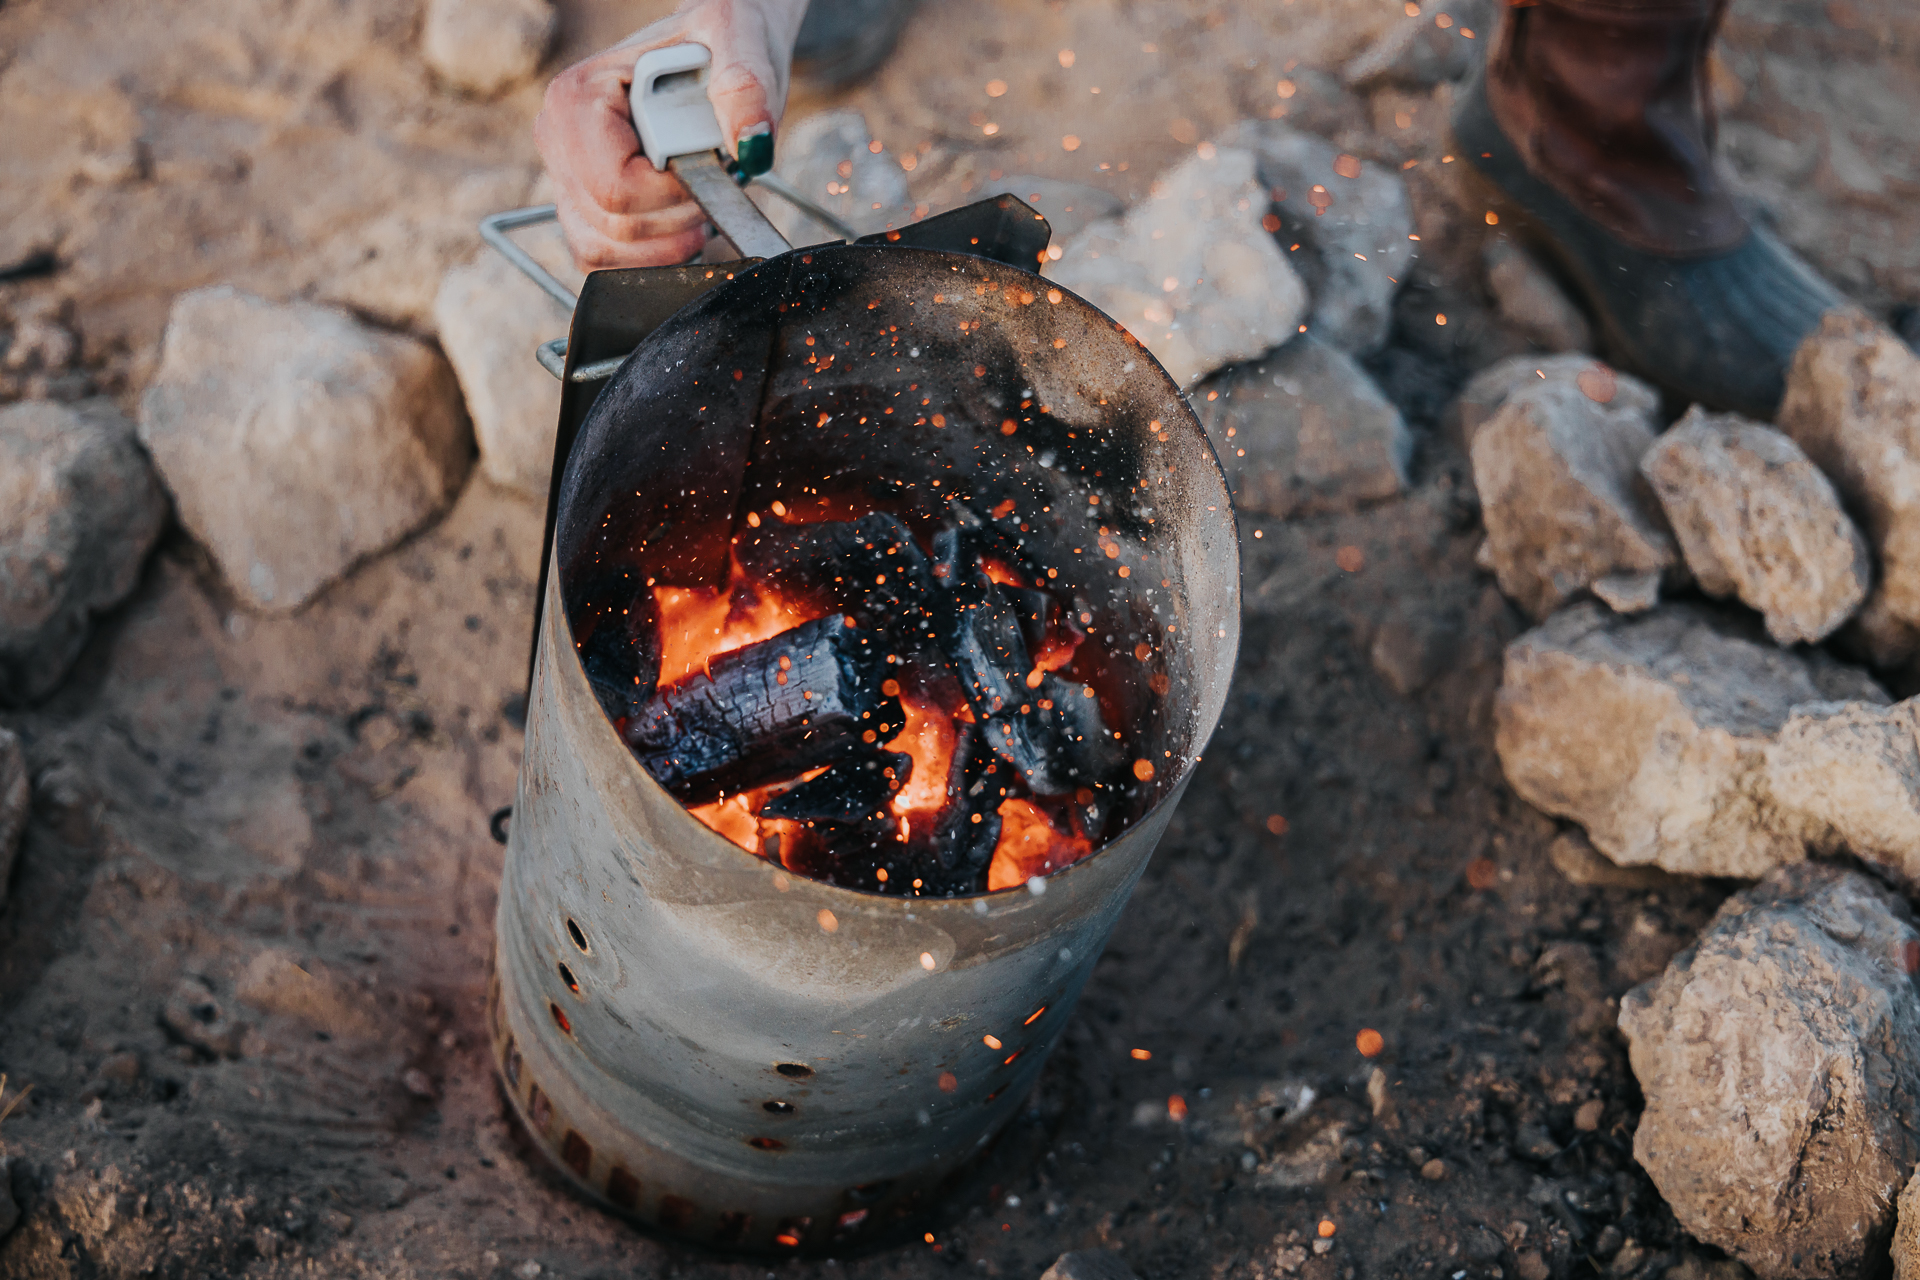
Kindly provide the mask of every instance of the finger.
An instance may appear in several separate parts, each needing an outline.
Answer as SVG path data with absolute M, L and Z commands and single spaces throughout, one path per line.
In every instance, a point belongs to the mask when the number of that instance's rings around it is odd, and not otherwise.
M 689 230 L 636 242 L 615 241 L 587 222 L 573 206 L 562 202 L 558 209 L 558 219 L 577 266 L 583 271 L 618 268 L 676 265 L 690 260 L 704 248 L 706 235 L 704 223 Z
M 591 205 L 575 204 L 571 207 L 579 220 L 611 241 L 628 245 L 701 229 L 708 221 L 707 214 L 697 203 L 687 200 L 667 207 L 636 214 L 613 213 Z
M 686 201 L 689 194 L 677 178 L 656 168 L 641 152 L 626 102 L 626 84 L 632 68 L 602 54 L 563 73 L 550 84 L 534 129 L 536 144 L 558 186 L 611 213 L 640 213 Z
M 705 43 L 713 57 L 707 90 L 729 151 L 751 172 L 762 172 L 771 163 L 771 136 L 784 110 L 791 50 L 806 5 L 790 0 L 736 0 L 729 4 L 708 5 L 687 14 L 687 37 Z M 743 138 L 767 137 L 756 155 L 742 153 Z

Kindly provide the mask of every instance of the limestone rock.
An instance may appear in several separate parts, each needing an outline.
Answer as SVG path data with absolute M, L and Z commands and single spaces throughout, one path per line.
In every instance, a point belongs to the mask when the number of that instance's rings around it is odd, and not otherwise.
M 338 1039 L 376 1041 L 391 1032 L 371 996 L 310 960 L 303 964 L 281 948 L 266 948 L 257 954 L 236 980 L 235 995 L 238 1000 L 263 1012 L 296 1018 Z
M 0 906 L 4 906 L 8 896 L 10 879 L 29 815 L 30 787 L 27 765 L 19 738 L 9 730 L 0 727 Z
M 59 684 L 87 641 L 93 616 L 122 600 L 137 583 L 142 563 L 166 522 L 167 502 L 129 422 L 106 400 L 67 406 L 44 401 L 21 402 L 0 410 L 0 703 L 19 705 L 46 697 Z
M 777 136 L 775 170 L 801 193 L 862 235 L 906 224 L 912 217 L 914 203 L 898 159 L 887 150 L 871 151 L 872 138 L 864 116 L 858 110 L 841 109 L 786 122 Z M 748 187 L 749 192 L 778 230 L 796 246 L 838 240 L 840 235 L 762 188 Z
M 1891 1245 L 1894 1280 L 1920 1280 L 1920 1171 L 1909 1178 L 1898 1197 L 1895 1230 Z
M 1872 577 L 1866 544 L 1842 508 L 1831 483 L 1789 438 L 1766 426 L 1731 415 L 1709 414 L 1697 405 L 1644 456 L 1639 467 L 1659 499 L 1691 573 L 1704 593 L 1718 597 L 1735 596 L 1764 615 L 1769 635 L 1780 645 L 1819 641 L 1836 631 L 1866 598 Z
M 444 277 L 433 309 L 442 348 L 458 377 L 479 450 L 481 468 L 488 478 L 543 502 L 547 496 L 560 403 L 560 385 L 534 358 L 537 347 L 566 333 L 570 318 L 566 309 L 502 257 L 489 250 L 472 263 L 452 269 Z
M 1920 628 L 1920 355 L 1856 308 L 1833 310 L 1802 344 L 1789 371 L 1777 423 L 1832 482 L 1854 516 L 1860 520 L 1880 559 L 1882 610 L 1886 616 Z
M 1392 324 L 1392 300 L 1416 258 L 1412 205 L 1400 175 L 1345 153 L 1324 139 L 1275 121 L 1244 121 L 1219 141 L 1223 147 L 1245 148 L 1256 156 L 1258 176 L 1280 221 L 1275 237 L 1305 280 L 1312 299 L 1312 332 L 1338 348 L 1361 355 L 1384 345 Z
M 1591 386 L 1603 386 L 1610 379 L 1614 389 L 1608 404 L 1616 410 L 1629 413 L 1652 422 L 1660 409 L 1660 396 L 1654 388 L 1634 378 L 1622 376 L 1588 356 L 1575 353 L 1514 356 L 1493 363 L 1476 374 L 1461 391 L 1449 414 L 1450 426 L 1462 451 L 1470 451 L 1473 437 L 1516 391 L 1545 382 L 1579 386 L 1583 374 Z
M 1124 203 L 1116 196 L 1099 188 L 1080 183 L 1029 175 L 1016 175 L 986 182 L 976 194 L 981 199 L 1009 193 L 1027 203 L 1048 219 L 1054 245 L 1063 245 L 1087 226 L 1098 220 L 1117 216 L 1124 211 Z
M 1253 155 L 1222 146 L 1210 156 L 1196 155 L 1154 181 L 1151 196 L 1119 218 L 1097 222 L 1063 245 L 1063 258 L 1048 265 L 1045 274 L 1105 311 L 1142 341 L 1179 385 L 1188 386 L 1226 364 L 1257 356 L 1294 336 L 1308 306 L 1308 292 L 1260 221 L 1267 208 L 1267 195 L 1255 182 Z
M 1769 792 L 1770 749 L 1800 704 L 1848 699 L 1884 705 L 1886 696 L 1857 672 L 1780 650 L 1756 633 L 1743 635 L 1739 620 L 1696 606 L 1670 605 L 1634 618 L 1621 618 L 1592 603 L 1567 608 L 1509 646 L 1495 707 L 1496 745 L 1507 779 L 1521 797 L 1547 813 L 1579 822 L 1597 848 L 1622 867 L 1652 864 L 1678 874 L 1757 878 L 1774 866 L 1804 860 L 1812 822 L 1774 807 Z
M 430 519 L 453 496 L 468 466 L 470 444 L 451 370 L 431 349 L 412 339 L 373 330 L 342 311 L 305 304 L 275 304 L 222 286 L 187 293 L 175 301 L 163 342 L 160 370 L 143 398 L 140 433 L 174 498 L 183 524 L 206 545 L 238 594 L 263 610 L 295 609 L 362 558 L 383 550 Z
M 1550 864 L 1567 880 L 1576 886 L 1622 889 L 1644 892 L 1668 889 L 1677 883 L 1675 877 L 1653 866 L 1618 866 L 1600 853 L 1583 833 L 1576 830 L 1560 833 L 1548 847 Z
M 1501 320 L 1534 345 L 1548 352 L 1583 352 L 1593 349 L 1592 328 L 1586 317 L 1555 280 L 1530 254 L 1505 239 L 1490 239 L 1483 252 L 1489 287 Z
M 1854 657 L 1876 668 L 1887 669 L 1898 667 L 1920 652 L 1920 628 L 1890 613 L 1885 592 L 1873 592 L 1839 635 L 1838 640 Z
M 1240 510 L 1275 517 L 1353 510 L 1363 503 L 1390 498 L 1405 490 L 1413 440 L 1399 413 L 1352 358 L 1306 334 L 1261 358 L 1223 371 L 1194 393 L 1193 404 L 1219 456 Z
M 1821 702 L 1797 706 L 1767 754 L 1767 778 L 1774 804 L 1811 823 L 1815 845 L 1830 851 L 1845 850 L 1911 889 L 1920 889 L 1920 737 L 1920 701 L 1909 700 L 1890 706 L 1848 702 Z
M 231 1016 L 205 979 L 190 975 L 181 979 L 161 1010 L 161 1023 L 182 1041 L 215 1056 L 234 1058 L 241 1056 L 249 1027 L 247 1023 Z
M 1596 579 L 1591 585 L 1592 594 L 1615 612 L 1623 614 L 1645 612 L 1658 604 L 1661 575 L 1656 572 L 1640 573 L 1615 573 Z
M 1828 865 L 1805 864 L 1780 870 L 1726 902 L 1697 943 L 1676 957 L 1662 976 L 1629 992 L 1619 1020 L 1646 1103 L 1633 1150 L 1686 1231 L 1738 1258 L 1762 1280 L 1806 1280 L 1867 1275 L 1882 1267 L 1894 1223 L 1894 1204 L 1920 1154 L 1920 998 L 1912 976 L 1920 941 L 1905 903 L 1864 876 Z
M 558 29 L 558 14 L 549 0 L 428 0 L 422 32 L 422 55 L 434 72 L 454 87 L 482 96 L 493 95 L 535 74 L 545 56 Z
M 1089 1249 L 1064 1253 L 1041 1275 L 1040 1280 L 1136 1280 L 1135 1274 L 1117 1254 L 1105 1249 Z
M 1652 423 L 1632 404 L 1595 400 L 1589 390 L 1559 381 L 1542 381 L 1515 392 L 1475 435 L 1470 454 L 1495 574 L 1503 593 L 1538 620 L 1609 575 L 1659 574 L 1677 562 L 1674 545 L 1653 499 L 1636 470 L 1639 459 L 1654 442 Z

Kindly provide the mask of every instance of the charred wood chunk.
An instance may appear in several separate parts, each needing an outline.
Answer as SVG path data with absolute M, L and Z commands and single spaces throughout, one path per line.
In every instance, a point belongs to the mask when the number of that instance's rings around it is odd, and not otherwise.
M 906 753 L 864 750 L 835 762 L 822 773 L 768 800 L 761 808 L 761 816 L 850 824 L 880 813 L 897 790 L 907 782 L 911 775 L 912 757 Z
M 977 717 L 985 719 L 1019 704 L 1026 691 L 1024 681 L 1032 667 L 1019 610 L 1001 589 L 973 568 L 955 565 L 950 575 L 952 583 L 935 605 L 936 634 Z
M 569 619 L 585 677 L 611 719 L 629 718 L 648 700 L 658 679 L 658 651 L 652 636 L 653 616 L 651 595 L 637 569 L 622 567 L 600 572 L 572 593 L 579 602 L 570 612 Z
M 936 854 L 942 870 L 969 882 L 988 867 L 999 839 L 1002 823 L 998 810 L 1004 790 L 991 784 L 992 776 L 988 772 L 997 759 L 978 724 L 956 723 L 957 736 L 948 775 L 947 800 L 935 837 Z
M 986 722 L 987 741 L 1013 766 L 1027 787 L 1040 796 L 1055 796 L 1107 785 L 1124 762 L 1124 748 L 1105 724 L 1097 698 L 1088 697 L 1086 688 L 1048 673 L 1034 689 L 1023 689 L 1024 701 Z
M 855 627 L 837 613 L 713 659 L 707 668 L 658 691 L 624 727 L 625 740 L 638 759 L 660 783 L 686 803 L 700 803 L 829 764 L 887 721 L 896 732 L 902 718 L 881 689 L 886 657 L 873 632 Z
M 876 511 L 857 520 L 798 525 L 767 524 L 740 534 L 735 550 L 746 573 L 778 588 L 854 615 L 864 625 L 892 629 L 910 641 L 932 631 L 929 610 L 933 586 L 928 561 L 904 523 L 891 514 Z
M 1029 655 L 1039 654 L 1047 641 L 1050 621 L 1056 607 L 1053 597 L 1045 591 L 1034 589 L 1008 588 L 1002 587 L 1016 614 Z

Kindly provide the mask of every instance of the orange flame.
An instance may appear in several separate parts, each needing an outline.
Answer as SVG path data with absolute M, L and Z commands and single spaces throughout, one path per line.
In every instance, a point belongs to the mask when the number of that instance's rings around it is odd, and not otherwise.
M 913 761 L 909 782 L 891 799 L 893 812 L 905 816 L 924 813 L 927 828 L 932 828 L 937 813 L 947 804 L 947 784 L 956 738 L 953 717 L 931 703 L 903 693 L 900 700 L 905 713 L 905 722 L 900 734 L 885 744 L 888 750 L 908 753 Z
M 1092 844 L 1083 836 L 1061 834 L 1037 807 L 1023 798 L 1008 798 L 999 807 L 1002 829 L 988 873 L 988 890 L 993 891 L 1018 887 L 1036 876 L 1046 876 L 1092 853 Z
M 734 556 L 725 585 L 710 588 L 654 587 L 659 627 L 662 686 L 707 669 L 713 658 L 770 638 L 823 615 L 826 610 L 786 598 L 766 584 L 751 578 Z M 952 713 L 907 689 L 899 693 L 906 720 L 900 732 L 884 746 L 913 758 L 911 777 L 889 803 L 904 832 L 934 827 L 948 802 L 947 781 L 957 737 L 955 720 L 974 720 L 965 704 Z M 1082 836 L 1061 834 L 1038 807 L 1023 799 L 1007 799 L 999 808 L 1003 826 L 988 873 L 988 890 L 1017 887 L 1033 876 L 1044 876 L 1092 853 L 1092 844 Z M 778 862 L 780 846 L 801 833 L 804 824 L 759 816 L 763 803 L 792 784 L 779 782 L 687 808 L 694 817 L 747 852 Z M 1071 628 L 1055 626 L 1035 657 L 1037 671 L 1056 670 L 1069 664 L 1082 637 Z M 811 517 L 850 519 L 866 513 L 837 498 L 814 498 L 819 510 L 805 513 L 776 510 L 773 515 L 794 524 Z M 982 563 L 994 582 L 1024 587 L 1018 573 L 990 557 Z
M 704 670 L 711 659 L 769 638 L 824 615 L 825 611 L 785 599 L 769 587 L 749 580 L 736 555 L 730 558 L 729 576 L 724 586 L 711 588 L 686 588 L 659 586 L 653 589 L 660 624 L 661 660 L 660 685 L 668 685 L 696 671 Z

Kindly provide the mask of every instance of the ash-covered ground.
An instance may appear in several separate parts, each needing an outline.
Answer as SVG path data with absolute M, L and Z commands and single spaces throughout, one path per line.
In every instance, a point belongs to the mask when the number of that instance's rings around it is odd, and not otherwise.
M 1525 624 L 1473 561 L 1482 533 L 1466 464 L 1444 410 L 1468 373 L 1516 348 L 1487 292 L 1483 223 L 1453 206 L 1441 160 L 1450 87 L 1349 92 L 1338 72 L 1403 15 L 1398 0 L 1302 0 L 1258 6 L 1068 0 L 924 6 L 892 60 L 868 83 L 831 99 L 799 95 L 790 116 L 853 105 L 895 153 L 916 155 L 910 193 L 937 210 L 1005 174 L 1055 176 L 1138 199 L 1156 174 L 1240 119 L 1285 117 L 1358 156 L 1405 172 L 1424 246 L 1386 350 L 1366 363 L 1418 437 L 1410 492 L 1347 514 L 1243 521 L 1245 635 L 1228 713 L 1028 1109 L 920 1240 L 860 1256 L 777 1264 L 783 1276 L 1037 1275 L 1069 1248 L 1110 1247 L 1146 1279 L 1730 1275 L 1737 1265 L 1686 1238 L 1630 1155 L 1640 1099 L 1615 1025 L 1619 997 L 1691 940 L 1732 886 L 1670 877 L 1636 889 L 1582 887 L 1549 860 L 1557 825 L 1512 795 L 1491 746 L 1502 648 Z M 33 815 L 0 919 L 0 1073 L 33 1091 L 0 1127 L 19 1223 L 0 1243 L 4 1276 L 759 1277 L 771 1268 L 656 1242 L 572 1198 L 515 1139 L 486 1055 L 482 1002 L 500 859 L 486 816 L 512 796 L 541 511 L 475 472 L 445 517 L 288 617 L 242 609 L 201 549 L 175 526 L 53 698 L 0 720 L 23 737 L 34 785 Z M 416 6 L 372 0 L 166 7 L 17 0 L 0 10 L 0 264 L 25 264 L 0 285 L 10 331 L 52 318 L 78 345 L 8 369 L 8 398 L 106 393 L 136 413 L 173 295 L 207 283 L 339 303 L 380 324 L 432 338 L 432 298 L 445 268 L 475 253 L 474 219 L 525 200 L 538 173 L 528 134 L 540 79 L 486 102 L 439 88 L 418 58 Z M 1920 297 L 1920 24 L 1899 0 L 1740 0 L 1715 71 L 1728 167 L 1757 209 L 1843 289 L 1880 315 Z M 657 17 L 658 5 L 566 3 L 551 70 Z

